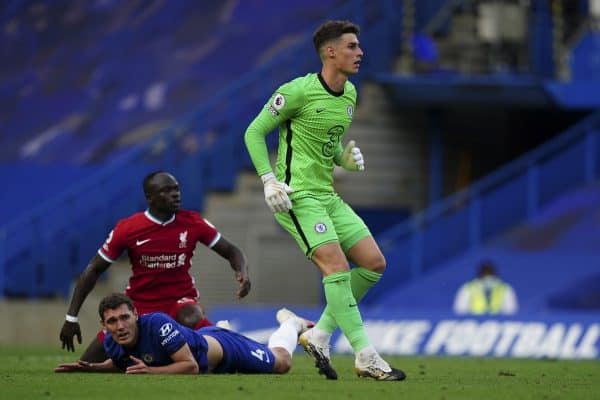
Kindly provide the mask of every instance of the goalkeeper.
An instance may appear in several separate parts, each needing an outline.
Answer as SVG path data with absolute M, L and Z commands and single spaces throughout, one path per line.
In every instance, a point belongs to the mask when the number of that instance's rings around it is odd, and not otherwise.
M 299 341 L 305 350 L 316 362 L 316 368 L 329 379 L 337 379 L 337 374 L 330 362 L 329 343 L 333 332 L 339 327 L 353 348 L 355 355 L 355 370 L 359 376 L 383 380 L 402 380 L 406 377 L 402 371 L 392 368 L 379 355 L 368 339 L 357 304 L 364 295 L 380 278 L 386 266 L 384 257 L 364 222 L 335 192 L 333 186 L 333 172 L 335 164 L 351 171 L 364 171 L 365 165 L 360 149 L 352 139 L 343 147 L 342 140 L 352 120 L 356 102 L 356 89 L 347 77 L 358 72 L 363 56 L 358 39 L 359 27 L 348 21 L 327 21 L 314 32 L 313 41 L 323 65 L 320 73 L 310 73 L 280 86 L 246 130 L 245 142 L 253 163 L 263 182 L 266 202 L 280 225 L 292 235 L 304 253 L 320 269 L 327 304 L 316 326 L 300 336 Z M 271 168 L 265 136 L 279 127 L 279 143 L 275 171 Z M 349 261 L 357 266 L 350 270 Z

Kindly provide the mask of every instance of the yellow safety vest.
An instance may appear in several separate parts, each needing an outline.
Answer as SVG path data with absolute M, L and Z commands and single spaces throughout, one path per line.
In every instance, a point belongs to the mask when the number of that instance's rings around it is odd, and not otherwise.
M 498 281 L 492 287 L 489 302 L 486 297 L 483 283 L 480 280 L 476 279 L 466 284 L 469 292 L 469 296 L 470 300 L 469 307 L 471 314 L 481 315 L 482 314 L 498 314 L 501 310 L 507 286 L 503 283 Z

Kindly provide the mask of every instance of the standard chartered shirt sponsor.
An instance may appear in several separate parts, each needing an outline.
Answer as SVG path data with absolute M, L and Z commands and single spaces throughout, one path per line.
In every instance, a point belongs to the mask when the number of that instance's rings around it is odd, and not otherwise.
M 139 264 L 151 269 L 156 268 L 170 269 L 179 267 L 185 265 L 186 258 L 186 254 L 183 253 L 179 254 L 163 254 L 155 256 L 141 255 Z

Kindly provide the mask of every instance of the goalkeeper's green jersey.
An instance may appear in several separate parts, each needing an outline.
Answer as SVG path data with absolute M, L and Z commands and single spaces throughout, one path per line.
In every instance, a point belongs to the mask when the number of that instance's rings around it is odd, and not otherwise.
M 346 81 L 343 92 L 339 93 L 330 89 L 318 73 L 311 73 L 281 85 L 249 126 L 245 134 L 246 145 L 257 172 L 261 176 L 272 171 L 269 159 L 265 138 L 275 127 L 279 127 L 279 140 L 275 174 L 278 180 L 286 183 L 294 189 L 293 197 L 300 195 L 304 192 L 318 193 L 333 192 L 333 169 L 343 150 L 341 141 L 351 122 L 356 104 L 356 91 L 352 82 Z

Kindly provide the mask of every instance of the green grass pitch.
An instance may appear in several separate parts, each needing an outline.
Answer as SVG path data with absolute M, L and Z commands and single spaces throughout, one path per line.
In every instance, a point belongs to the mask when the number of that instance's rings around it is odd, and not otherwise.
M 132 376 L 121 374 L 80 373 L 74 374 L 55 374 L 52 370 L 57 363 L 74 361 L 77 357 L 60 349 L 58 343 L 56 347 L 30 346 L 0 346 L 0 399 L 134 399 L 138 400 L 167 399 L 245 399 L 300 399 L 304 400 L 365 399 L 373 400 L 384 399 L 511 399 L 600 399 L 600 361 L 531 360 L 472 358 L 414 357 L 385 357 L 395 366 L 404 370 L 409 377 L 403 382 L 380 382 L 357 378 L 353 371 L 353 358 L 349 356 L 334 356 L 333 361 L 339 375 L 339 381 L 329 381 L 318 375 L 309 358 L 301 352 L 295 353 L 293 370 L 288 375 L 211 375 L 189 376 L 162 375 Z

